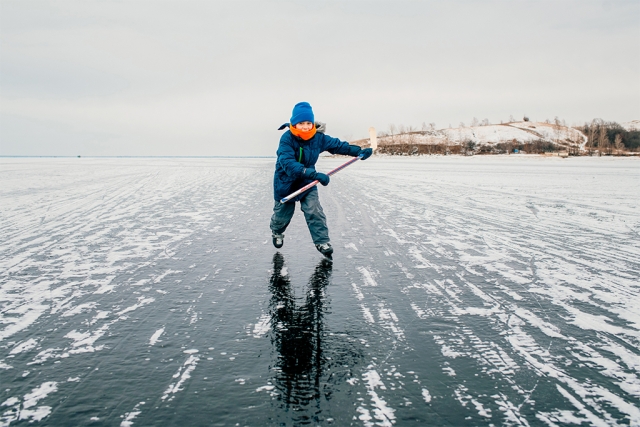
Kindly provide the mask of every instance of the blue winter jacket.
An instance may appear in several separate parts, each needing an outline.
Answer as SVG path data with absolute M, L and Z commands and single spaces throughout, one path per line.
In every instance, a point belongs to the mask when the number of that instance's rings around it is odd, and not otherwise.
M 314 167 L 321 152 L 327 151 L 332 154 L 340 154 L 356 157 L 362 149 L 358 146 L 351 145 L 346 142 L 318 132 L 309 140 L 304 141 L 287 130 L 281 137 L 277 153 L 277 158 L 274 179 L 274 199 L 278 201 L 314 180 L 303 177 L 304 168 Z M 291 200 L 297 201 L 304 197 L 311 191 L 317 191 L 316 186 Z

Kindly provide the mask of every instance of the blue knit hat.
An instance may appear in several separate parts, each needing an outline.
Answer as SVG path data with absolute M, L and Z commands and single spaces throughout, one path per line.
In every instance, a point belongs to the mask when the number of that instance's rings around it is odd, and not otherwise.
M 290 120 L 291 125 L 295 126 L 297 124 L 302 122 L 307 121 L 314 123 L 314 115 L 311 107 L 309 103 L 305 102 L 300 102 L 293 107 L 292 116 Z

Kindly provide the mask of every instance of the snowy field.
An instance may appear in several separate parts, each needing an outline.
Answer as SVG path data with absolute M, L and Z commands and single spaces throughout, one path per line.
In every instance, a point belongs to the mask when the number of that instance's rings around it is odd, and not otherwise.
M 0 425 L 276 426 L 575 425 L 640 425 L 640 163 L 639 159 L 507 157 L 475 157 L 373 158 L 350 166 L 319 190 L 336 252 L 333 264 L 323 261 L 312 244 L 301 213 L 296 214 L 279 253 L 272 246 L 268 224 L 272 207 L 273 159 L 0 159 Z M 327 170 L 346 159 L 322 159 L 317 169 Z

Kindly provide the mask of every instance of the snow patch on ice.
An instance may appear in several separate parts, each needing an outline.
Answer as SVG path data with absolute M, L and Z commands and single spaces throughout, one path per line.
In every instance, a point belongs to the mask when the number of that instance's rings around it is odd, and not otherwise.
M 46 382 L 35 388 L 29 393 L 24 396 L 23 401 L 23 408 L 29 408 L 35 406 L 38 402 L 46 397 L 51 393 L 57 391 L 57 382 L 49 381 L 51 382 Z
M 80 314 L 86 311 L 90 311 L 96 307 L 98 303 L 94 302 L 90 302 L 88 303 L 80 304 L 74 308 L 70 309 L 65 312 L 61 314 L 61 317 L 70 317 L 75 315 Z
M 378 286 L 377 282 L 374 279 L 372 274 L 367 268 L 363 267 L 358 267 L 358 271 L 362 274 L 364 282 L 365 285 L 374 287 Z
M 75 329 L 66 334 L 64 337 L 73 340 L 72 345 L 73 349 L 68 352 L 72 354 L 89 352 L 93 352 L 102 349 L 104 345 L 94 347 L 95 342 L 105 334 L 109 328 L 109 325 L 105 325 L 92 332 L 79 332 Z
M 398 340 L 404 340 L 404 332 L 398 325 L 399 321 L 397 317 L 393 311 L 385 306 L 383 302 L 378 305 L 378 315 L 384 327 L 392 331 L 392 332 Z
M 267 314 L 262 314 L 258 321 L 253 328 L 252 334 L 254 338 L 259 338 L 265 335 L 269 331 L 270 327 L 270 316 Z
M 382 381 L 380 376 L 376 370 L 369 366 L 368 371 L 363 374 L 363 379 L 366 385 L 368 394 L 369 394 L 373 408 L 373 414 L 376 419 L 380 421 L 375 424 L 386 427 L 391 427 L 395 422 L 395 409 L 389 407 L 386 401 L 378 395 L 376 389 L 386 390 L 386 387 Z
M 168 275 L 173 274 L 181 273 L 183 271 L 177 270 L 173 270 L 169 269 L 167 270 L 158 276 L 153 279 L 154 284 L 155 283 L 158 283 L 165 279 Z
M 132 311 L 134 311 L 139 308 L 143 306 L 151 303 L 155 301 L 155 298 L 151 297 L 138 297 L 138 303 L 135 304 L 120 311 L 121 312 L 115 313 L 119 316 L 121 316 Z
M 363 304 L 361 304 L 361 309 L 363 313 L 363 315 L 366 321 L 371 324 L 374 324 L 375 322 L 374 318 L 368 307 L 367 307 Z
M 36 406 L 41 400 L 46 398 L 50 394 L 57 391 L 57 382 L 51 381 L 44 383 L 37 387 L 32 389 L 30 393 L 25 394 L 22 400 L 16 397 L 12 397 L 4 401 L 1 406 L 11 407 L 11 409 L 3 413 L 3 417 L 0 421 L 4 421 L 3 425 L 9 426 L 13 421 L 22 420 L 28 420 L 29 422 L 40 421 L 49 415 L 53 409 L 49 406 Z
M 183 365 L 173 376 L 173 378 L 179 378 L 177 382 L 171 383 L 165 391 L 161 398 L 163 401 L 168 399 L 170 401 L 174 398 L 176 393 L 183 390 L 182 386 L 191 376 L 191 374 L 195 369 L 200 358 L 192 354 L 190 354 L 186 361 L 185 361 Z
M 30 350 L 37 346 L 38 341 L 32 338 L 19 344 L 14 347 L 10 352 L 11 355 L 13 355 L 29 351 Z
M 354 243 L 349 243 L 344 245 L 345 249 L 352 249 L 357 252 L 359 251 Z
M 430 403 L 432 399 L 432 397 L 430 393 L 427 388 L 422 388 L 422 394 L 423 398 L 426 403 Z
M 413 302 L 410 304 L 416 315 L 421 319 L 426 319 L 427 317 L 427 315 L 425 311 L 420 308 Z
M 165 330 L 164 326 L 163 328 L 157 330 L 151 337 L 149 341 L 149 345 L 153 346 L 154 345 L 161 340 L 159 340 L 159 339 L 162 334 L 163 334 Z
M 364 296 L 362 292 L 359 288 L 355 283 L 352 283 L 352 286 L 356 295 L 356 298 L 359 300 L 363 300 L 364 298 Z
M 375 425 L 371 422 L 372 418 L 370 413 L 369 410 L 361 406 L 359 406 L 356 410 L 359 414 L 358 419 L 362 421 L 364 426 L 367 427 L 372 427 Z
M 136 404 L 131 412 L 127 413 L 125 413 L 122 417 L 124 418 L 120 425 L 120 427 L 131 427 L 133 424 L 133 420 L 142 412 L 139 408 L 140 406 L 145 404 L 144 400 L 143 402 Z

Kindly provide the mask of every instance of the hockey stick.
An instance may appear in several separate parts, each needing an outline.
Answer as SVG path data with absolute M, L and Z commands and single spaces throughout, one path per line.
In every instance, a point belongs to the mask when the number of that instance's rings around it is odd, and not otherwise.
M 313 187 L 319 183 L 318 179 L 310 183 L 298 190 L 281 199 L 279 203 L 285 203 L 295 197 Z M 336 173 L 345 168 L 356 161 L 361 159 L 362 155 L 353 158 L 343 164 L 339 166 L 327 173 L 330 176 Z

